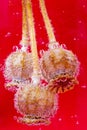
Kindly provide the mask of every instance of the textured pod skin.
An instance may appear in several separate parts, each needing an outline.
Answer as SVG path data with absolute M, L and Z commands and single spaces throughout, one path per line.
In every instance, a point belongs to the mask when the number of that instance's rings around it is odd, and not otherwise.
M 63 89 L 67 88 L 67 85 L 69 89 L 71 85 L 72 89 L 74 85 L 78 83 L 77 82 L 76 78 L 78 74 L 79 70 L 79 63 L 77 58 L 72 52 L 61 47 L 58 48 L 50 49 L 44 53 L 41 59 L 41 68 L 43 76 L 49 81 L 50 81 L 49 87 L 52 86 L 50 87 L 54 86 L 52 87 L 56 86 L 55 89 L 58 85 L 58 91 L 56 88 L 56 91 L 62 92 L 66 91 Z M 62 90 L 59 91 L 59 87 L 62 87 Z M 60 84 L 61 81 L 61 86 Z M 64 83 L 67 82 L 66 84 Z M 55 84 L 57 85 L 54 85 Z
M 31 75 L 33 70 L 32 65 L 32 61 L 31 54 L 27 52 L 21 51 L 23 50 L 19 50 L 15 52 L 12 52 L 7 58 L 5 62 L 5 68 L 4 75 L 7 80 L 13 80 L 20 81 L 24 80 L 29 79 Z
M 23 87 L 20 87 L 15 95 L 15 107 L 19 113 L 20 113 L 25 117 L 21 118 L 22 123 L 23 122 L 29 124 L 47 123 L 49 122 L 49 118 L 54 116 L 57 110 L 58 105 L 57 104 L 57 96 L 53 93 L 50 91 L 49 91 L 47 87 L 40 87 L 38 86 L 34 87 L 31 85 L 32 86 L 27 85 Z M 20 121 L 20 118 L 19 119 Z

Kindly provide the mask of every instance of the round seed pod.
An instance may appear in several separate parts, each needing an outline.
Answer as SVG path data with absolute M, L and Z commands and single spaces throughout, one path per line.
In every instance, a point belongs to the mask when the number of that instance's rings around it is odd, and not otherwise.
M 49 81 L 50 81 L 49 85 L 47 85 L 56 91 L 61 92 L 67 91 L 64 89 L 70 90 L 68 89 L 73 88 L 74 85 L 77 84 L 77 80 L 76 78 L 78 74 L 79 70 L 79 63 L 77 57 L 70 51 L 61 47 L 57 48 L 47 50 L 49 51 L 44 52 L 44 53 L 41 59 L 41 70 L 44 77 Z
M 53 92 L 49 91 L 47 87 L 33 86 L 32 84 L 30 85 L 26 85 L 22 87 L 20 87 L 15 95 L 15 107 L 19 113 L 21 113 L 23 116 L 23 118 L 18 118 L 19 121 L 25 123 L 29 125 L 46 124 L 48 124 L 50 122 L 50 118 L 55 115 L 55 114 L 57 110 L 58 105 L 57 104 L 57 94 L 56 96 Z
M 17 82 L 17 83 L 21 81 L 29 80 L 32 74 L 33 69 L 32 64 L 32 60 L 31 53 L 27 52 L 28 51 L 17 50 L 16 52 L 12 52 L 7 58 L 5 61 L 5 66 L 4 75 L 6 79 L 7 80 Z

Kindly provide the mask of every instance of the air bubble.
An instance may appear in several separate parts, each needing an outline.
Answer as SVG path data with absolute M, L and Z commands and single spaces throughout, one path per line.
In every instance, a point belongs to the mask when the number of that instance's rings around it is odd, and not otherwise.
M 75 37 L 72 39 L 75 41 L 78 39 Z
M 83 86 L 80 87 L 83 88 L 85 88 L 83 89 L 87 88 L 86 84 L 85 86 L 84 84 Z
M 27 51 L 27 47 L 26 46 L 22 46 L 21 50 L 25 52 Z
M 61 47 L 65 49 L 67 49 L 66 45 L 65 44 L 61 44 Z
M 11 36 L 11 32 L 6 32 L 8 33 L 4 36 L 7 37 Z
M 77 118 L 77 114 L 73 115 L 71 115 L 71 118 Z
M 15 119 L 13 120 L 17 120 L 17 116 L 12 117 Z
M 51 41 L 48 46 L 49 46 L 50 49 L 57 49 L 59 47 L 59 43 L 55 41 Z
M 13 51 L 17 51 L 18 50 L 18 46 L 13 46 Z
M 62 121 L 62 118 L 59 118 L 58 121 Z
M 45 51 L 44 50 L 40 50 L 40 56 L 42 57 Z
M 76 121 L 76 125 L 79 125 L 79 121 Z
M 83 22 L 80 20 L 77 22 L 81 24 Z
M 14 13 L 17 15 L 19 15 L 19 12 Z
M 16 36 L 19 36 L 19 34 L 16 34 Z
M 63 11 L 62 9 L 62 13 L 65 13 L 64 9 Z
M 86 8 L 86 5 L 81 6 L 84 8 Z
M 43 27 L 39 27 L 41 31 L 42 28 Z
M 44 44 L 44 42 L 41 43 Z
M 13 12 L 13 15 L 19 15 L 19 12 Z
M 4 67 L 1 63 L 0 65 L 0 71 L 3 71 L 4 69 Z

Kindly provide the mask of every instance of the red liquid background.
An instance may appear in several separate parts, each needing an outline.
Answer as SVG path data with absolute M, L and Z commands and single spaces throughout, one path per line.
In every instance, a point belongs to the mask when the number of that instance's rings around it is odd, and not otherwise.
M 21 124 L 18 124 L 15 119 L 14 121 L 14 116 L 17 116 L 17 112 L 14 108 L 13 98 L 14 100 L 14 93 L 7 91 L 4 87 L 5 79 L 4 79 L 2 71 L 0 71 L 0 130 L 86 130 L 87 128 L 87 2 L 84 0 L 58 0 L 51 1 L 49 0 L 45 0 L 49 16 L 53 25 L 56 38 L 59 42 L 66 45 L 68 49 L 73 51 L 78 57 L 79 61 L 81 62 L 80 71 L 79 78 L 78 76 L 79 81 L 79 85 L 75 86 L 74 90 L 59 95 L 59 109 L 57 113 L 53 119 L 52 118 L 52 123 L 48 126 L 29 126 Z M 0 70 L 2 70 L 4 65 L 4 62 L 7 56 L 12 52 L 14 47 L 19 45 L 21 38 L 22 15 L 21 10 L 21 0 L 3 0 L 0 5 Z M 48 41 L 46 31 L 43 20 L 41 14 L 39 10 L 38 0 L 32 0 L 35 20 L 36 34 L 37 39 L 38 51 L 43 49 L 46 50 L 47 48 Z

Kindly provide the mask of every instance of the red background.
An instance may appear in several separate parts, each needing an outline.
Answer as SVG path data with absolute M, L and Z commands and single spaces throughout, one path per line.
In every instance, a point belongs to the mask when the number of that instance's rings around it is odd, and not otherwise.
M 13 117 L 17 115 L 15 108 L 14 110 L 14 105 L 13 101 L 14 95 L 13 93 L 6 90 L 5 90 L 4 86 L 5 80 L 2 72 L 5 58 L 14 50 L 16 45 L 19 46 L 19 43 L 21 39 L 22 14 L 21 5 L 21 0 L 2 0 L 0 6 L 0 130 L 86 130 L 87 128 L 87 1 L 85 0 L 45 0 L 49 16 L 53 25 L 55 34 L 57 41 L 58 41 L 63 44 L 66 44 L 67 48 L 71 50 L 77 55 L 80 62 L 81 62 L 80 71 L 79 78 L 78 76 L 79 81 L 79 85 L 75 86 L 74 90 L 59 95 L 59 109 L 56 115 L 52 120 L 52 123 L 48 126 L 29 126 L 21 124 L 18 124 L 14 119 Z M 32 0 L 35 20 L 35 25 L 36 29 L 38 50 L 45 49 L 47 49 L 47 45 L 48 41 L 46 32 L 44 24 L 39 8 L 38 0 Z

